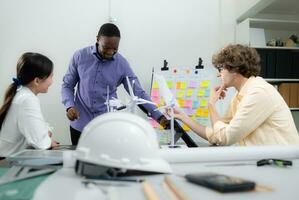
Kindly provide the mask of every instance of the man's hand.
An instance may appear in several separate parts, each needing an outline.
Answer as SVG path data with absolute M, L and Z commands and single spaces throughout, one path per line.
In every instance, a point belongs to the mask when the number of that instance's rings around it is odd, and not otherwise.
M 226 94 L 226 90 L 225 86 L 222 85 L 222 86 L 215 87 L 212 91 L 209 101 L 209 104 L 214 106 L 219 99 L 224 99 Z
M 51 147 L 50 148 L 56 147 L 59 146 L 60 143 L 52 139 L 51 140 Z
M 72 107 L 68 109 L 67 112 L 67 116 L 69 120 L 73 121 L 79 118 L 79 112 L 76 108 Z

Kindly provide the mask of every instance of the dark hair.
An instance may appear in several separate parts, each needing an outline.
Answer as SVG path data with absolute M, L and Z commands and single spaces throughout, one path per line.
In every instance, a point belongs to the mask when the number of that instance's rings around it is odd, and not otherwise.
M 237 44 L 235 45 L 229 45 L 222 49 L 216 54 L 213 57 L 213 65 L 217 68 L 222 67 L 230 71 L 236 72 L 247 78 L 251 76 L 258 76 L 260 72 L 261 67 L 260 64 L 260 57 L 256 50 L 247 46 Z
M 107 24 L 103 24 L 100 28 L 99 33 L 98 31 L 98 36 L 102 36 L 115 37 L 119 37 L 120 39 L 120 32 L 118 28 L 115 24 L 109 23 L 105 23 Z
M 17 79 L 18 83 L 17 85 L 16 82 L 11 84 L 6 91 L 4 99 L 4 103 L 0 109 L 0 131 L 2 126 L 2 125 L 8 111 L 11 105 L 13 99 L 16 93 L 18 84 L 26 85 L 36 78 L 44 79 L 50 76 L 53 70 L 53 64 L 51 60 L 45 56 L 37 53 L 26 52 L 19 59 L 17 63 Z

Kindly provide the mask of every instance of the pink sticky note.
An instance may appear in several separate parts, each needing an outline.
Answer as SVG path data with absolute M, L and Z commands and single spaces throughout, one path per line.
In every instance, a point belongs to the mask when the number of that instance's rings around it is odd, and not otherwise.
M 188 87 L 191 88 L 196 88 L 197 87 L 197 83 L 194 81 L 189 81 Z
M 184 107 L 187 108 L 192 108 L 192 100 L 185 100 L 185 104 Z
M 160 102 L 160 97 L 158 96 L 159 97 L 154 97 L 152 96 L 151 98 L 152 102 L 156 103 L 157 104 L 161 103 Z
M 153 89 L 151 93 L 151 96 L 154 97 L 159 97 L 159 90 L 157 89 Z

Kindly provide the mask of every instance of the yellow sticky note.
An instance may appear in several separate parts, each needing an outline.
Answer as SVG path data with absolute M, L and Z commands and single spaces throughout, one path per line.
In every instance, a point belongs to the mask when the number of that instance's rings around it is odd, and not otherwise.
M 203 109 L 199 108 L 198 110 L 197 108 L 196 115 L 197 117 L 201 117 L 202 115 Z
M 183 130 L 185 131 L 189 131 L 190 129 L 187 125 L 183 124 Z
M 171 81 L 167 81 L 167 85 L 169 89 L 172 89 L 173 87 L 173 82 Z
M 203 80 L 200 84 L 200 87 L 205 88 L 209 87 L 210 81 L 206 80 L 204 82 Z
M 207 109 L 203 109 L 203 113 L 202 117 L 203 117 L 207 118 L 209 114 L 209 110 Z
M 203 89 L 199 89 L 197 97 L 198 96 L 199 97 L 203 97 L 205 94 L 205 90 Z
M 181 89 L 181 82 L 176 82 L 176 89 Z
M 155 80 L 153 84 L 153 89 L 158 89 L 159 87 L 158 88 L 158 84 Z
M 193 93 L 193 89 L 188 89 L 186 95 L 187 97 L 191 97 Z
M 181 99 L 180 100 L 179 98 L 178 103 L 181 108 L 184 107 L 185 101 Z
M 182 99 L 184 96 L 184 91 L 177 91 L 177 97 L 178 99 Z
M 181 82 L 181 89 L 186 89 L 187 87 L 187 82 Z
M 200 107 L 203 107 L 207 106 L 207 100 L 203 99 L 202 98 L 200 105 Z

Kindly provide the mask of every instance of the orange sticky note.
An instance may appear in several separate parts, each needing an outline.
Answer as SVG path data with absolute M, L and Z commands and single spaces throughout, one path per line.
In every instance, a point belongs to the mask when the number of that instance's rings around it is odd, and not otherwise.
M 176 89 L 181 89 L 181 82 L 176 82 Z
M 203 113 L 202 117 L 203 117 L 207 118 L 209 114 L 209 110 L 207 109 L 203 109 Z
M 201 117 L 203 112 L 203 109 L 199 108 L 198 110 L 197 108 L 196 115 L 197 117 Z

